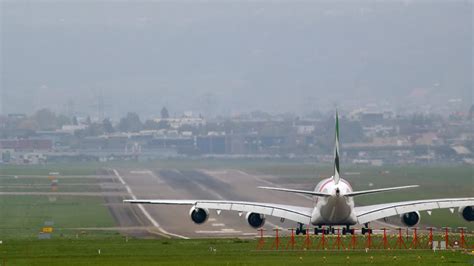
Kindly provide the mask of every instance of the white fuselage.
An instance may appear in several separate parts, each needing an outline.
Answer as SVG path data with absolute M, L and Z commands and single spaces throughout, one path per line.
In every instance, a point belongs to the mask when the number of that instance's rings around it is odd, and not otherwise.
M 315 203 L 311 218 L 312 225 L 353 225 L 357 223 L 356 217 L 354 211 L 354 203 L 353 198 L 344 196 L 346 194 L 353 191 L 349 183 L 345 180 L 341 178 L 337 185 L 332 177 L 323 180 L 318 183 L 314 191 L 327 193 L 332 195 L 327 197 L 315 197 Z

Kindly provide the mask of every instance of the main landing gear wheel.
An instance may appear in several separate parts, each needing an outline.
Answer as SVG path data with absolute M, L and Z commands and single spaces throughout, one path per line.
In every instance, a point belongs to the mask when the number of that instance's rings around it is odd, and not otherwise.
M 369 228 L 369 223 L 366 223 L 364 228 L 362 228 L 362 235 L 366 235 L 365 234 L 370 232 L 371 235 L 373 231 L 371 231 L 373 230 Z
M 314 233 L 315 235 L 322 234 L 323 232 L 323 230 L 321 225 L 320 225 L 316 228 L 314 228 Z M 325 235 L 327 232 L 325 229 L 324 231 Z
M 298 223 L 296 230 L 296 235 L 303 234 L 301 235 L 306 235 L 306 228 L 303 227 L 305 226 L 301 223 Z
M 342 228 L 342 234 L 344 235 L 351 234 L 351 235 L 355 234 L 355 229 L 351 229 L 349 225 L 345 226 L 347 227 Z
M 314 233 L 315 235 L 322 234 L 324 232 L 325 235 L 335 234 L 335 228 L 334 228 L 331 226 L 325 226 L 323 230 L 322 225 L 318 226 L 318 228 L 314 228 Z

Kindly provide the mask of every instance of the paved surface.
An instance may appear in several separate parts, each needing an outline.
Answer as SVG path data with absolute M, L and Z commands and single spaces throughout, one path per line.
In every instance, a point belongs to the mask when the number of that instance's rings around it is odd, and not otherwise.
M 122 185 L 124 189 L 128 194 L 127 199 L 190 199 L 233 200 L 267 202 L 312 207 L 312 198 L 303 195 L 264 190 L 256 188 L 260 186 L 279 186 L 277 177 L 256 175 L 236 170 L 223 170 L 219 171 L 203 170 L 187 170 L 163 169 L 158 171 L 144 170 L 115 170 L 111 172 L 117 177 L 116 182 Z M 165 237 L 192 238 L 219 237 L 254 237 L 258 232 L 249 226 L 243 214 L 240 218 L 237 212 L 222 211 L 220 215 L 210 209 L 210 218 L 205 224 L 197 225 L 192 222 L 189 217 L 189 206 L 134 205 L 121 203 L 122 197 L 106 197 L 107 201 L 112 212 L 120 227 L 125 227 L 132 234 L 142 236 L 153 234 Z M 290 221 L 281 222 L 279 218 L 268 217 L 264 229 L 268 230 L 265 234 L 272 234 L 274 227 L 291 228 L 296 226 L 296 222 Z M 292 187 L 285 183 L 284 187 Z

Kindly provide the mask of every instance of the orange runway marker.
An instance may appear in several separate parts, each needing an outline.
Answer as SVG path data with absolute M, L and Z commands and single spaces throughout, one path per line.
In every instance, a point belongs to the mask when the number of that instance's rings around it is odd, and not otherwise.
M 271 247 L 271 249 L 276 248 L 274 249 L 278 250 L 280 245 L 279 230 L 280 230 L 279 228 L 276 228 L 272 230 L 275 231 L 275 239 Z
M 366 228 L 368 229 L 367 232 L 368 233 L 367 237 L 367 241 L 366 248 L 371 249 L 372 247 L 372 237 L 371 239 L 372 230 L 370 228 Z
M 355 229 L 352 229 L 351 244 L 352 249 L 355 249 L 356 247 L 357 239 Z
M 429 230 L 429 234 L 428 243 L 427 242 L 428 248 L 430 248 L 431 250 L 433 243 L 433 229 L 436 229 L 433 227 L 428 227 L 427 229 Z
M 445 239 L 446 247 L 447 249 L 450 245 L 449 240 L 449 227 L 443 227 L 443 228 L 445 231 Z
M 412 242 L 410 246 L 410 248 L 412 248 L 416 249 L 419 245 L 420 244 L 419 241 L 417 233 L 417 228 L 413 228 L 413 238 Z
M 305 240 L 303 244 L 302 248 L 310 249 L 312 244 L 310 237 L 309 228 L 308 226 L 306 229 L 306 231 Z
M 384 249 L 386 249 L 390 247 L 389 244 L 386 232 L 387 232 L 387 229 L 386 228 L 382 228 L 383 232 L 383 239 L 381 245 L 381 247 L 382 245 Z
M 259 236 L 259 241 L 258 241 L 256 249 L 259 250 L 263 249 L 263 248 L 265 244 L 265 242 L 264 238 L 263 233 L 265 230 L 261 228 L 262 229 L 258 229 L 260 237 Z
M 286 246 L 286 249 L 289 249 L 291 247 L 292 251 L 294 249 L 295 243 L 295 231 L 294 233 L 295 229 L 293 228 L 289 228 L 291 229 L 287 229 L 291 231 L 290 239 Z
M 337 230 L 337 234 L 336 241 L 333 246 L 333 247 L 336 246 L 337 246 L 337 249 L 340 250 L 341 246 L 344 247 L 344 245 L 341 240 L 340 229 L 340 228 L 335 229 Z
M 406 250 L 406 248 L 407 248 L 405 243 L 403 239 L 402 230 L 402 228 L 397 228 L 398 232 L 398 240 L 397 238 L 396 247 L 397 245 L 400 250 L 402 248 L 402 244 Z

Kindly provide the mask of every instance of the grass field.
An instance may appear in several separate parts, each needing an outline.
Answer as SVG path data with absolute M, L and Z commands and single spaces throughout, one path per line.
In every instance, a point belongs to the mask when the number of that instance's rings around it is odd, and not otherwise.
M 97 173 L 97 169 L 101 167 L 101 165 L 97 163 L 72 163 L 68 164 L 63 163 L 59 164 L 35 165 L 0 165 L 0 176 L 13 175 L 43 175 L 47 176 L 51 172 L 58 172 L 62 175 L 66 176 L 75 175 L 85 176 L 90 175 L 94 175 Z
M 55 231 L 53 235 L 73 236 L 77 234 L 84 234 L 83 230 L 74 228 L 93 227 L 113 227 L 115 223 L 108 210 L 102 197 L 62 196 L 18 195 L 1 195 L 0 200 L 0 239 L 35 239 L 46 222 L 53 222 Z M 61 164 L 59 165 L 27 166 L 2 165 L 0 169 L 0 191 L 5 192 L 52 192 L 52 182 L 48 177 L 50 172 L 58 172 L 61 174 L 56 176 L 58 192 L 100 192 L 98 180 L 93 176 L 97 174 L 98 166 L 91 164 Z M 101 236 L 112 234 L 111 232 L 97 231 L 94 235 Z
M 3 239 L 28 238 L 36 238 L 41 229 L 47 221 L 54 221 L 54 228 L 60 229 L 54 235 L 64 234 L 69 235 L 73 235 L 82 231 L 80 230 L 74 230 L 71 228 L 96 227 L 114 227 L 114 221 L 107 209 L 103 204 L 103 199 L 99 197 L 83 197 L 61 196 L 50 197 L 44 196 L 0 196 L 0 211 L 2 218 L 0 221 L 0 236 Z
M 294 251 L 273 251 L 269 250 L 261 251 L 256 251 L 256 241 L 248 241 L 235 239 L 207 240 L 141 240 L 131 239 L 127 241 L 123 238 L 113 237 L 112 238 L 77 240 L 72 239 L 5 241 L 0 246 L 0 264 L 5 265 L 144 265 L 315 265 L 319 264 L 332 265 L 348 264 L 353 265 L 397 265 L 443 265 L 447 264 L 468 265 L 473 265 L 474 256 L 457 251 L 434 252 L 427 250 L 406 251 L 390 250 L 346 251 L 322 251 L 310 250 L 304 251 L 299 248 Z

